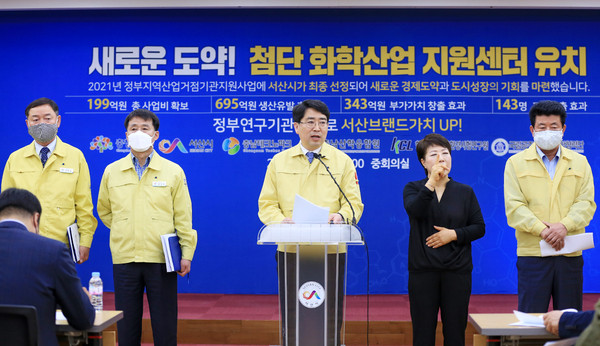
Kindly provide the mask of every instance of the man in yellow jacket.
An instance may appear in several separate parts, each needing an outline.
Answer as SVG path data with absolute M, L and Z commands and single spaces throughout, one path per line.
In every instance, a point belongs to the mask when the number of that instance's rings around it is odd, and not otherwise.
M 585 157 L 560 145 L 565 128 L 566 112 L 561 103 L 553 101 L 539 101 L 530 110 L 530 130 L 535 142 L 527 149 L 514 155 L 507 161 L 504 176 L 505 205 L 508 224 L 515 229 L 517 241 L 518 297 L 520 311 L 535 313 L 546 312 L 552 296 L 554 311 L 569 308 L 582 309 L 583 273 L 583 261 L 581 251 L 558 256 L 541 257 L 540 240 L 544 240 L 556 250 L 564 248 L 565 236 L 583 233 L 595 213 L 594 186 L 591 168 Z
M 296 193 L 316 205 L 329 208 L 329 222 L 358 222 L 362 214 L 363 206 L 356 171 L 352 160 L 346 154 L 326 143 L 326 139 L 330 114 L 328 107 L 320 100 L 305 100 L 293 108 L 294 128 L 300 139 L 300 144 L 275 155 L 268 166 L 259 199 L 259 218 L 265 224 L 276 222 L 291 223 Z M 328 274 L 334 277 L 338 272 L 340 279 L 339 288 L 343 297 L 345 261 L 345 247 L 337 262 L 334 254 L 330 254 Z M 295 345 L 295 327 L 289 322 L 289 330 L 285 330 L 286 307 L 282 305 L 281 314 L 284 341 L 286 338 L 290 345 Z M 296 268 L 296 256 L 284 256 L 281 246 L 278 252 L 278 260 L 280 264 L 287 261 L 287 268 Z M 319 155 L 330 170 L 349 200 L 351 205 L 346 200 L 325 168 L 314 155 Z M 285 274 L 283 265 L 279 265 L 279 280 L 280 292 L 284 292 Z M 337 332 L 339 332 L 343 314 L 343 304 L 337 308 L 339 313 Z M 287 275 L 288 287 L 293 287 L 295 282 L 295 273 Z M 331 297 L 335 296 L 335 285 L 331 285 L 326 295 Z M 291 303 L 287 305 L 290 312 L 295 311 L 295 304 Z M 329 309 L 335 308 L 335 304 L 331 305 L 334 300 L 329 298 Z M 331 341 L 333 335 L 333 325 L 329 325 L 332 329 L 328 334 Z M 344 302 L 341 298 L 339 305 Z M 294 299 L 296 292 L 292 292 Z
M 177 276 L 175 272 L 167 272 L 161 240 L 161 235 L 177 232 L 182 254 L 180 276 L 189 274 L 197 240 L 196 230 L 192 229 L 192 206 L 185 175 L 180 166 L 159 156 L 152 148 L 159 135 L 159 119 L 152 111 L 138 108 L 127 116 L 125 122 L 126 134 L 131 151 L 129 155 L 107 166 L 102 178 L 97 205 L 99 217 L 110 231 L 110 247 L 112 255 L 116 310 L 124 310 L 124 317 L 117 325 L 119 346 L 140 345 L 142 328 L 143 294 L 146 289 L 150 311 L 154 345 L 176 345 L 177 337 Z
M 12 153 L 6 163 L 2 179 L 1 191 L 14 187 L 28 190 L 38 197 L 44 211 L 40 223 L 40 235 L 67 243 L 67 227 L 76 222 L 80 235 L 80 245 L 78 250 L 80 255 L 79 263 L 85 262 L 88 258 L 93 236 L 98 222 L 93 215 L 93 206 L 91 197 L 89 168 L 82 152 L 78 149 L 61 141 L 57 134 L 61 121 L 57 104 L 53 100 L 46 98 L 40 98 L 30 103 L 25 110 L 28 132 L 35 139 L 32 143 Z

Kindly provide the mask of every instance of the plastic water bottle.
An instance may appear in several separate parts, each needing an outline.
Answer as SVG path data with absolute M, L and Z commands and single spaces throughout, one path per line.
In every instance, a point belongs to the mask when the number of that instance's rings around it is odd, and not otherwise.
M 92 277 L 89 282 L 89 292 L 91 295 L 91 302 L 93 306 L 96 311 L 103 311 L 103 284 L 99 272 L 93 272 Z

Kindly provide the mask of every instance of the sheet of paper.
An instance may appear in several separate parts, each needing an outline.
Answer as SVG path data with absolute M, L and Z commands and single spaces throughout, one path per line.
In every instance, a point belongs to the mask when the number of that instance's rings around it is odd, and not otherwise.
M 583 233 L 578 235 L 566 236 L 565 239 L 565 244 L 564 248 L 558 251 L 554 250 L 548 243 L 543 240 L 540 240 L 540 244 L 541 254 L 544 257 L 571 253 L 574 252 L 594 248 L 593 233 Z
M 513 310 L 513 312 L 519 321 L 511 324 L 509 325 L 516 326 L 523 326 L 536 327 L 540 327 L 544 328 L 543 320 L 542 315 L 535 315 L 522 312 L 515 310 Z
M 55 315 L 55 319 L 58 321 L 66 321 L 66 317 L 64 315 L 61 310 L 57 310 Z
M 292 219 L 295 223 L 327 223 L 329 215 L 329 208 L 319 206 L 312 203 L 300 196 L 301 195 L 296 194 L 295 199 L 293 212 Z
M 554 341 L 549 341 L 544 344 L 544 346 L 573 346 L 576 344 L 578 337 L 574 337 L 572 338 L 565 339 Z

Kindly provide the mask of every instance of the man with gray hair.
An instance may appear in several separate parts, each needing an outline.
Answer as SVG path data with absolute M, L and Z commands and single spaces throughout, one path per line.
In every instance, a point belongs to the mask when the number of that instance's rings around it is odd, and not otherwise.
M 46 237 L 67 243 L 67 228 L 76 222 L 80 236 L 79 249 L 72 249 L 79 252 L 79 263 L 85 262 L 88 258 L 93 236 L 98 222 L 93 215 L 93 206 L 91 197 L 89 168 L 82 152 L 78 149 L 61 141 L 57 134 L 58 129 L 61 123 L 61 117 L 58 112 L 58 106 L 53 100 L 46 98 L 40 98 L 30 103 L 25 110 L 27 128 L 34 141 L 30 144 L 12 153 L 6 163 L 2 179 L 0 191 L 13 187 L 26 189 L 38 196 L 45 211 L 41 221 L 40 234 Z

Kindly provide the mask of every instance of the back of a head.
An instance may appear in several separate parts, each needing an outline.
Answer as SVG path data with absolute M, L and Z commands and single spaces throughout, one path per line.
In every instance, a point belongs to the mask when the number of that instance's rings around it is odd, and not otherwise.
M 42 208 L 38 198 L 32 193 L 25 189 L 9 188 L 0 193 L 0 219 L 8 218 L 10 216 L 20 215 L 25 217 L 32 216 L 36 213 L 41 214 Z

